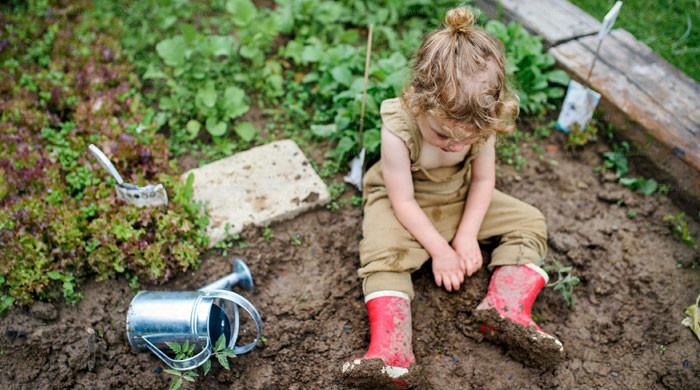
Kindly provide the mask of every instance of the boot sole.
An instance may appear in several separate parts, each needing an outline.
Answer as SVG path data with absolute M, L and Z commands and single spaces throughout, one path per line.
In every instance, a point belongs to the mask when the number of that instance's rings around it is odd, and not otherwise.
M 357 359 L 343 363 L 342 372 L 344 383 L 349 385 L 365 389 L 405 389 L 414 387 L 422 383 L 419 365 L 413 364 L 407 368 L 390 366 L 386 365 L 382 359 Z
M 494 308 L 484 310 L 475 310 L 474 315 L 481 334 L 487 339 L 507 347 L 509 355 L 525 365 L 543 368 L 550 368 L 562 362 L 565 356 L 563 346 L 559 340 L 552 336 L 536 330 L 534 327 L 525 327 L 503 317 Z

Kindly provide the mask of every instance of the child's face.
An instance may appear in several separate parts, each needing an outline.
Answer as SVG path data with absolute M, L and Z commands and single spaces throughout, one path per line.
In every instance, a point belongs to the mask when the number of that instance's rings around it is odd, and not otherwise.
M 473 126 L 467 123 L 452 120 L 440 119 L 429 113 L 418 116 L 417 123 L 424 140 L 430 144 L 437 147 L 446 152 L 462 152 L 466 146 L 474 143 L 478 138 L 475 130 Z M 452 133 L 458 136 L 459 139 L 453 138 Z

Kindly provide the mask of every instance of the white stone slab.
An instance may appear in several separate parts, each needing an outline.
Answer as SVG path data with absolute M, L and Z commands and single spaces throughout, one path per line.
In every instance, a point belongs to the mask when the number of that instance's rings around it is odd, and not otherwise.
M 182 178 L 186 178 L 190 173 L 194 173 L 194 199 L 207 203 L 210 221 L 207 233 L 212 245 L 225 238 L 225 226 L 229 224 L 229 234 L 236 234 L 249 224 L 263 226 L 275 221 L 292 218 L 305 211 L 328 202 L 330 198 L 326 185 L 313 169 L 299 147 L 292 140 L 283 140 L 250 149 L 185 173 Z

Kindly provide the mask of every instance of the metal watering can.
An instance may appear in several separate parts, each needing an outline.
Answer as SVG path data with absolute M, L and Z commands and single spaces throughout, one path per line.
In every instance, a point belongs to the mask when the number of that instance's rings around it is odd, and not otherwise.
M 127 338 L 132 348 L 141 351 L 150 350 L 171 368 L 182 371 L 193 369 L 201 365 L 212 355 L 215 342 L 224 334 L 227 347 L 232 348 L 235 354 L 246 353 L 255 347 L 262 333 L 262 321 L 260 315 L 252 304 L 242 296 L 227 290 L 237 284 L 248 290 L 253 290 L 253 281 L 249 269 L 242 260 L 235 258 L 233 262 L 233 273 L 195 291 L 174 292 L 170 291 L 141 291 L 131 300 L 127 315 Z M 239 306 L 255 321 L 257 335 L 253 342 L 240 346 L 235 346 L 239 330 Z M 170 358 L 162 349 L 167 347 L 167 341 L 181 344 L 187 341 L 201 351 L 189 358 L 177 360 Z

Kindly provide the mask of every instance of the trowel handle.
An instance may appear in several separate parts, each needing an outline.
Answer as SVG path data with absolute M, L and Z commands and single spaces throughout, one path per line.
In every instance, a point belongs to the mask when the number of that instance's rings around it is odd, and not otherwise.
M 90 144 L 89 147 L 90 152 L 96 157 L 101 166 L 111 174 L 116 180 L 119 185 L 122 185 L 124 182 L 121 176 L 109 159 L 96 145 Z

